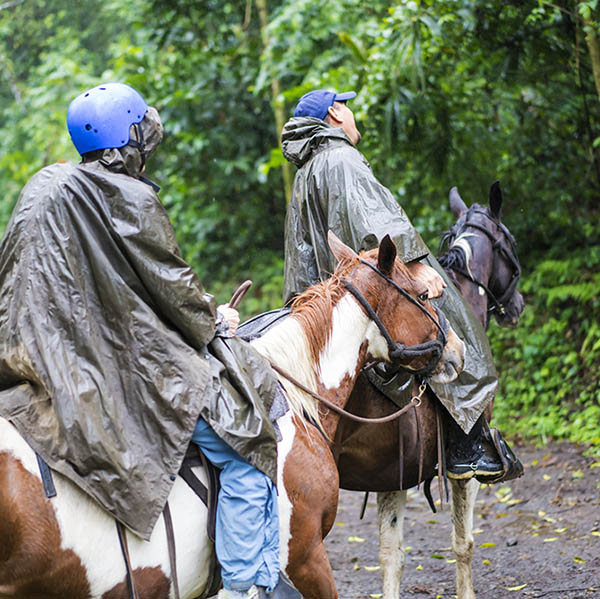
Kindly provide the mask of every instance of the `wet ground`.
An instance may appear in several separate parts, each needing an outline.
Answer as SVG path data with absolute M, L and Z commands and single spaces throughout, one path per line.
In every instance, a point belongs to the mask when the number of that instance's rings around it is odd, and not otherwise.
M 482 487 L 478 494 L 474 522 L 475 548 L 473 562 L 476 599 L 530 599 L 543 597 L 550 599 L 600 599 L 600 460 L 584 456 L 582 448 L 567 444 L 553 444 L 543 447 L 515 446 L 526 470 L 523 478 L 504 484 Z M 435 515 L 431 512 L 421 492 L 409 491 L 405 527 L 405 544 L 406 560 L 401 597 L 419 599 L 449 599 L 455 595 L 454 563 L 450 543 L 451 525 L 448 505 Z M 370 494 L 364 519 L 360 522 L 359 515 L 364 494 L 342 490 L 336 523 L 326 542 L 341 599 L 381 598 L 381 576 L 377 562 L 378 546 L 376 495 Z M 437 485 L 435 480 L 432 488 L 437 497 Z

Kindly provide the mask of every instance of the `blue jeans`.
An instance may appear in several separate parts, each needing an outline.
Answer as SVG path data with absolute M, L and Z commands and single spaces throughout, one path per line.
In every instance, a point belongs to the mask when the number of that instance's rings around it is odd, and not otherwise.
M 191 440 L 198 445 L 213 464 L 221 470 L 220 479 L 221 488 L 218 499 L 216 526 L 216 553 L 222 569 L 223 586 L 227 589 L 243 591 L 255 584 L 272 590 L 279 580 L 279 527 L 276 489 L 270 478 L 248 463 L 234 450 L 217 436 L 212 428 L 200 417 Z

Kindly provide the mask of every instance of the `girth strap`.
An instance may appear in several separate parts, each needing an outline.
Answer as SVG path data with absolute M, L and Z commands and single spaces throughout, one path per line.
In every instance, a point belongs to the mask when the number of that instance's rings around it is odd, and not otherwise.
M 53 481 L 52 473 L 50 469 L 47 464 L 40 455 L 36 451 L 36 456 L 42 482 L 45 494 L 48 499 L 55 497 L 57 495 Z
M 124 559 L 126 568 L 126 580 L 130 599 L 139 599 L 139 597 L 135 585 L 133 577 L 133 572 L 131 564 L 126 533 L 126 530 L 123 524 L 117 520 L 115 520 L 119 542 Z
M 175 599 L 180 599 L 176 561 L 176 549 L 173 526 L 169 504 L 167 500 L 163 513 L 167 542 L 173 590 Z

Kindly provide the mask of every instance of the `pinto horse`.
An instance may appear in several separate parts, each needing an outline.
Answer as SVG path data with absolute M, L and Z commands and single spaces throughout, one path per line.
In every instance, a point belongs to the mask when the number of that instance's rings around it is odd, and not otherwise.
M 313 287 L 297 299 L 291 316 L 254 343 L 257 349 L 288 376 L 280 378 L 292 409 L 277 421 L 283 438 L 278 445 L 278 498 L 280 519 L 281 565 L 305 599 L 337 599 L 337 591 L 322 541 L 336 518 L 339 476 L 327 440 L 334 437 L 340 416 L 316 407 L 314 398 L 289 380 L 289 374 L 311 392 L 342 408 L 346 403 L 360 369 L 367 360 L 397 360 L 406 368 L 419 370 L 429 365 L 439 382 L 451 381 L 462 370 L 465 347 L 452 330 L 440 324 L 442 318 L 427 300 L 424 286 L 413 279 L 404 264 L 396 257 L 396 248 L 387 236 L 377 249 L 359 256 L 332 236 L 329 243 L 340 265 L 331 279 Z M 53 474 L 57 495 L 52 500 L 45 497 L 35 453 L 9 422 L 0 420 L 0 597 L 19 599 L 127 599 L 130 595 L 114 520 L 76 486 L 58 473 Z M 206 534 L 207 509 L 179 477 L 169 497 L 178 561 L 175 567 L 181 599 L 200 597 L 207 588 L 213 547 Z M 166 599 L 175 595 L 164 523 L 162 515 L 148 543 L 127 532 L 133 579 L 139 599 Z
M 404 509 L 406 502 L 406 490 L 435 475 L 439 455 L 437 430 L 440 414 L 437 400 L 427 391 L 420 406 L 393 422 L 382 424 L 360 424 L 344 419 L 339 427 L 334 446 L 340 477 L 340 488 L 364 491 L 377 491 L 380 548 L 379 557 L 382 570 L 384 599 L 399 599 L 405 556 L 402 546 Z M 523 299 L 516 289 L 520 274 L 514 239 L 501 220 L 502 192 L 497 181 L 490 187 L 489 208 L 475 204 L 468 209 L 455 188 L 450 191 L 450 209 L 458 220 L 444 237 L 449 251 L 438 260 L 486 328 L 493 313 L 501 326 L 515 326 L 523 309 Z M 479 484 L 473 479 L 467 482 L 451 480 L 453 533 L 452 544 L 456 560 L 457 599 L 474 599 L 471 565 L 473 549 L 472 527 L 474 506 Z M 380 417 L 398 409 L 364 377 L 360 376 L 347 406 L 348 411 L 370 418 Z

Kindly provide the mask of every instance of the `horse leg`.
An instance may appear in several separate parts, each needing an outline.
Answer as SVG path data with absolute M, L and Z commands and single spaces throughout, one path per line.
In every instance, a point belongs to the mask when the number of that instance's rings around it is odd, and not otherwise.
M 279 469 L 281 478 L 279 486 L 280 542 L 281 564 L 304 599 L 337 599 L 338 595 L 333 574 L 323 541 L 335 521 L 338 500 L 339 480 L 336 467 L 330 451 L 319 432 L 314 427 L 298 426 L 291 447 L 286 450 L 286 426 L 284 417 L 278 421 L 285 441 L 279 447 L 279 458 L 284 463 Z
M 474 478 L 466 482 L 451 479 L 452 497 L 452 521 L 453 525 L 452 540 L 453 549 L 456 560 L 456 591 L 457 599 L 475 599 L 472 577 L 472 570 L 471 566 L 474 543 L 472 531 L 473 527 L 473 516 L 476 498 L 480 485 Z
M 404 513 L 407 496 L 407 491 L 395 491 L 391 492 L 381 492 L 377 493 L 379 531 L 379 559 L 382 570 L 383 584 L 383 599 L 397 599 L 400 595 L 400 586 L 405 560 L 405 555 L 402 547 L 403 541 L 403 533 Z

